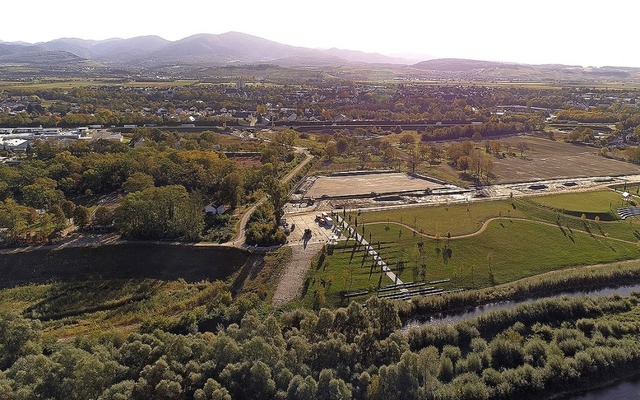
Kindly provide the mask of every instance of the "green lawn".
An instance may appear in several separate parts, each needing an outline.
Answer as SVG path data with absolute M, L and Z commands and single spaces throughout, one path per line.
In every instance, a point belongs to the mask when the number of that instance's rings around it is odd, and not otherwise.
M 363 222 L 365 227 L 365 236 L 379 252 L 383 260 L 405 281 L 430 281 L 449 278 L 451 282 L 441 285 L 444 289 L 485 287 L 568 267 L 604 263 L 640 257 L 640 231 L 637 220 L 600 222 L 560 213 L 541 204 L 543 197 L 537 198 L 479 202 L 459 205 L 415 207 L 379 212 L 351 214 L 351 226 L 358 218 L 358 231 L 362 232 Z M 371 268 L 373 263 L 370 256 L 365 257 L 364 250 L 351 241 L 339 243 L 333 251 L 310 272 L 304 303 L 311 306 L 317 288 L 323 287 L 328 304 L 346 303 L 341 294 L 366 289 L 371 290 L 393 282 L 377 268 Z M 573 195 L 576 204 L 590 204 L 588 199 L 602 199 L 611 192 L 587 192 Z M 477 232 L 488 219 L 497 217 L 484 232 L 464 238 L 455 237 Z M 423 236 L 396 223 L 404 224 L 432 236 L 440 236 L 439 240 Z M 424 264 L 427 274 L 422 275 Z M 451 233 L 451 239 L 447 239 L 447 233 Z M 442 254 L 451 254 L 448 259 Z
M 430 206 L 399 209 L 361 214 L 358 218 L 359 223 L 388 222 L 386 221 L 403 223 L 425 234 L 433 235 L 440 234 L 443 238 L 449 233 L 454 236 L 472 233 L 480 229 L 485 221 L 494 217 L 503 217 L 522 218 L 527 216 L 518 209 L 513 207 L 511 201 L 487 201 L 467 204 L 458 204 L 446 206 Z M 354 224 L 357 215 L 353 214 L 351 218 Z
M 504 219 L 490 223 L 486 231 L 478 236 L 459 239 L 432 239 L 422 238 L 406 228 L 392 225 L 387 229 L 386 224 L 372 225 L 365 229 L 370 232 L 374 248 L 378 249 L 382 259 L 397 273 L 399 261 L 406 265 L 399 275 L 402 281 L 421 281 L 421 264 L 426 264 L 426 281 L 450 278 L 451 282 L 440 286 L 447 289 L 458 288 L 476 288 L 485 287 L 568 267 L 610 262 L 638 257 L 640 252 L 635 242 L 628 243 L 590 235 L 584 232 L 526 221 Z M 354 241 L 338 244 L 332 255 L 327 255 L 324 262 L 312 271 L 307 294 L 307 304 L 312 303 L 314 288 L 324 283 L 327 301 L 332 304 L 338 304 L 342 301 L 341 293 L 378 287 L 379 282 L 383 285 L 394 283 L 385 275 L 380 281 L 380 269 L 371 269 L 372 262 L 371 257 L 364 259 L 364 252 L 361 248 L 354 251 Z M 451 256 L 447 261 L 443 256 L 448 248 Z M 422 243 L 422 257 L 418 245 Z
M 634 195 L 640 195 L 640 184 L 624 184 L 622 185 L 616 185 L 612 187 L 616 189 L 617 190 L 622 191 L 626 191 Z
M 531 200 L 545 206 L 560 210 L 564 210 L 573 212 L 590 213 L 607 213 L 611 210 L 622 206 L 622 199 L 620 194 L 610 190 L 601 191 L 559 194 L 535 197 Z

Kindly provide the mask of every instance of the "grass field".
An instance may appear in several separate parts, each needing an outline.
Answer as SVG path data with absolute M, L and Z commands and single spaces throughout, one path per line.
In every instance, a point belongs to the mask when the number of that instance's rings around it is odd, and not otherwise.
M 622 206 L 622 198 L 619 193 L 609 190 L 589 192 L 586 196 L 584 193 L 567 193 L 550 195 L 532 198 L 532 201 L 536 202 L 545 206 L 560 210 L 587 213 L 608 213 Z
M 168 325 L 179 321 L 183 315 L 192 312 L 199 307 L 213 306 L 217 303 L 231 300 L 218 297 L 225 289 L 225 285 L 220 282 L 214 283 L 206 282 L 188 283 L 183 280 L 171 281 L 164 281 L 152 279 L 111 279 L 23 286 L 0 290 L 0 313 L 19 313 L 25 316 L 40 319 L 43 323 L 45 337 L 52 340 L 70 338 L 78 335 L 91 334 L 126 333 L 135 330 L 146 324 L 161 323 Z
M 351 218 L 354 224 L 356 216 L 359 223 L 388 222 L 403 223 L 423 233 L 434 236 L 439 233 L 443 238 L 449 233 L 454 236 L 469 234 L 479 230 L 483 223 L 490 218 L 502 216 L 506 217 L 521 218 L 526 216 L 519 209 L 515 209 L 509 201 L 488 201 L 469 204 L 457 204 L 446 206 L 430 206 L 415 208 L 408 208 L 369 213 L 363 213 L 358 217 L 354 214 Z
M 132 331 L 142 327 L 149 330 L 156 326 L 173 327 L 192 313 L 215 307 L 218 302 L 230 302 L 230 294 L 223 295 L 230 287 L 239 290 L 248 285 L 247 290 L 259 294 L 269 292 L 264 286 L 272 282 L 256 273 L 263 257 L 250 255 L 241 250 L 229 248 L 148 243 L 128 243 L 121 245 L 53 250 L 39 250 L 1 255 L 0 260 L 0 289 L 0 313 L 18 313 L 43 321 L 47 338 L 67 338 L 82 334 Z M 265 269 L 273 270 L 273 265 Z
M 619 191 L 626 191 L 634 195 L 640 195 L 640 184 L 624 184 L 622 185 L 617 185 L 613 186 L 613 188 Z
M 441 285 L 444 289 L 485 287 L 568 267 L 605 263 L 640 257 L 640 227 L 637 220 L 601 222 L 559 213 L 544 205 L 545 197 L 507 201 L 476 202 L 465 205 L 409 208 L 351 215 L 351 226 L 358 217 L 358 231 L 365 224 L 365 236 L 392 270 L 397 273 L 402 281 L 413 281 L 451 279 L 449 283 Z M 372 269 L 372 260 L 352 241 L 339 243 L 311 272 L 305 299 L 305 304 L 312 304 L 316 292 L 321 285 L 328 303 L 333 304 L 345 303 L 341 293 L 376 288 L 393 282 L 377 268 Z M 571 204 L 581 204 L 587 209 L 599 210 L 610 192 L 585 192 L 572 194 Z M 484 232 L 478 232 L 485 222 L 493 218 Z M 549 203 L 564 204 L 553 195 Z

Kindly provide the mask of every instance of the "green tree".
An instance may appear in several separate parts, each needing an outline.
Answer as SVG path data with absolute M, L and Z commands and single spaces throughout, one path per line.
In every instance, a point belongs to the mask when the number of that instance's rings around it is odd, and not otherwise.
M 61 206 L 63 211 L 66 218 L 73 218 L 74 213 L 76 206 L 74 202 L 67 200 L 65 200 L 61 202 L 60 206 Z
M 53 354 L 51 358 L 63 367 L 62 381 L 60 385 L 61 390 L 69 400 L 79 400 L 93 398 L 97 398 L 114 381 L 125 372 L 126 368 L 120 365 L 113 360 L 107 357 L 102 361 L 104 354 L 97 355 L 81 349 L 73 347 L 66 347 Z
M 58 204 L 65 198 L 62 192 L 56 189 L 57 182 L 48 178 L 37 178 L 33 184 L 24 186 L 21 191 L 22 193 L 24 204 L 39 209 L 50 209 L 53 205 Z
M 286 400 L 303 400 L 312 399 L 316 398 L 317 388 L 317 384 L 315 380 L 310 376 L 304 378 L 300 375 L 296 375 L 290 382 L 287 391 Z
M 140 239 L 179 239 L 192 241 L 198 239 L 204 225 L 204 215 L 197 203 L 187 192 L 183 186 L 179 185 L 148 188 L 140 192 L 130 193 L 126 196 L 115 212 L 115 223 L 116 227 L 124 237 Z
M 246 383 L 248 392 L 252 398 L 259 397 L 264 399 L 268 399 L 275 395 L 276 389 L 276 384 L 272 377 L 271 369 L 268 365 L 261 361 L 254 362 L 249 371 L 248 381 Z
M 114 219 L 114 215 L 113 211 L 105 206 L 97 206 L 94 212 L 94 219 L 95 225 L 100 226 L 108 226 L 112 225 Z
M 145 173 L 141 172 L 136 172 L 128 178 L 123 184 L 122 187 L 128 192 L 137 192 L 154 186 L 154 181 L 153 177 Z
M 28 320 L 13 314 L 3 315 L 0 319 L 0 369 L 5 369 L 14 363 L 19 358 L 31 354 L 40 354 L 43 346 L 41 332 L 42 327 L 39 320 Z
M 343 155 L 347 154 L 349 149 L 349 143 L 346 138 L 342 137 L 339 137 L 335 144 L 336 146 L 336 150 L 338 154 Z
M 241 202 L 244 195 L 244 178 L 239 172 L 235 171 L 226 175 L 223 180 L 221 187 L 222 201 L 229 204 L 231 208 L 235 208 Z
M 226 388 L 225 388 L 219 383 L 215 379 L 209 378 L 206 382 L 203 388 L 195 391 L 194 396 L 194 400 L 232 400 L 231 396 Z
M 330 369 L 323 369 L 320 373 L 318 383 L 317 396 L 315 397 L 319 400 L 344 400 L 351 399 L 352 395 L 351 391 L 343 380 L 334 377 L 334 371 Z
M 402 135 L 399 140 L 400 145 L 405 146 L 413 145 L 415 143 L 415 139 L 413 135 L 412 134 L 407 132 Z
M 73 213 L 73 219 L 75 224 L 78 228 L 83 229 L 89 225 L 91 216 L 91 211 L 86 207 L 81 205 L 76 207 Z
M 337 142 L 331 141 L 325 145 L 325 152 L 326 156 L 329 161 L 332 161 L 335 156 L 337 155 L 338 151 L 336 143 Z
M 63 229 L 66 225 L 66 216 L 61 206 L 56 204 L 48 212 L 52 215 L 54 224 L 61 229 Z
M 98 398 L 98 400 L 127 400 L 132 398 L 135 385 L 135 382 L 131 380 L 125 380 L 114 384 L 105 390 Z
M 284 207 L 288 200 L 288 189 L 286 185 L 282 183 L 275 177 L 272 176 L 265 179 L 263 187 L 268 196 L 269 200 L 273 207 L 274 219 L 276 224 L 279 224 L 284 213 Z

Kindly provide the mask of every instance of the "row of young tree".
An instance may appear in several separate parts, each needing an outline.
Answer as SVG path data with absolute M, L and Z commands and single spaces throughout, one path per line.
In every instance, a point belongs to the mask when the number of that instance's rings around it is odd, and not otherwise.
M 43 343 L 41 322 L 7 314 L 0 321 L 0 397 L 10 400 L 27 398 L 110 399 L 352 399 L 537 399 L 607 381 L 629 373 L 640 365 L 640 321 L 629 315 L 640 303 L 640 299 L 634 297 L 568 298 L 537 301 L 509 310 L 489 313 L 477 319 L 452 325 L 427 325 L 402 332 L 397 310 L 392 302 L 372 298 L 363 306 L 353 303 L 343 309 L 312 311 L 299 309 L 275 315 L 247 307 L 237 321 L 212 332 L 180 334 L 159 330 L 114 337 L 79 338 L 69 344 Z

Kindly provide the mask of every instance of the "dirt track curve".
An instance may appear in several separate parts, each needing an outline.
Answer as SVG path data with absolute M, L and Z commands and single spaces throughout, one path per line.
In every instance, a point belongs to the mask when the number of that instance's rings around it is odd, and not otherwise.
M 265 196 L 260 199 L 252 206 L 245 211 L 240 220 L 238 232 L 234 238 L 227 242 L 219 244 L 222 246 L 229 246 L 242 248 L 245 242 L 246 236 L 246 232 L 245 228 L 249 218 L 254 211 L 267 200 L 267 196 Z M 285 176 L 282 180 L 283 183 L 287 183 L 293 179 L 297 173 L 313 159 L 313 155 L 310 154 L 306 148 L 296 148 L 296 152 L 300 154 L 304 154 L 306 158 L 297 166 Z
M 558 225 L 549 222 L 520 218 L 498 217 L 493 217 L 486 220 L 483 224 L 480 229 L 472 233 L 454 236 L 447 238 L 452 240 L 461 239 L 472 237 L 482 234 L 487 229 L 489 224 L 492 222 L 500 220 L 507 220 L 512 221 L 514 220 L 521 221 L 554 227 L 558 227 Z M 403 223 L 395 222 L 379 221 L 381 222 L 368 222 L 367 225 L 372 225 L 391 224 L 403 227 L 423 237 L 431 239 L 438 239 L 438 236 L 423 233 L 408 225 Z M 603 235 L 591 233 L 584 230 L 572 228 L 572 231 L 577 232 L 594 237 L 622 242 L 632 244 L 636 244 L 637 242 L 630 241 L 618 238 L 605 236 Z

